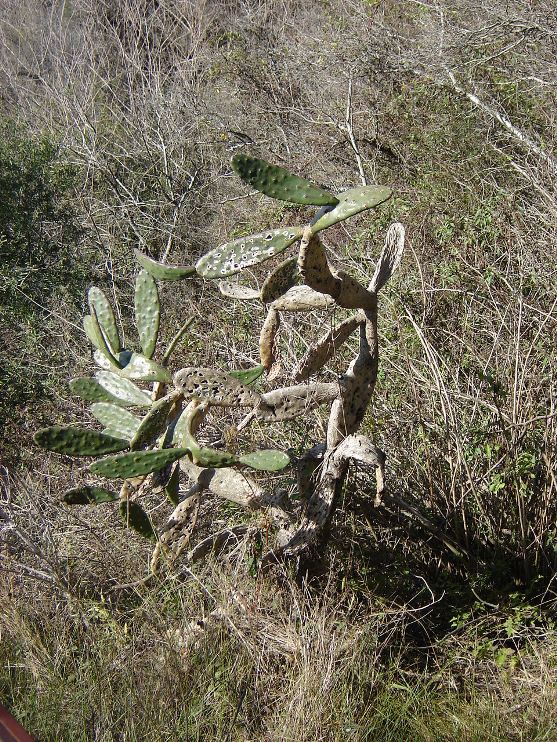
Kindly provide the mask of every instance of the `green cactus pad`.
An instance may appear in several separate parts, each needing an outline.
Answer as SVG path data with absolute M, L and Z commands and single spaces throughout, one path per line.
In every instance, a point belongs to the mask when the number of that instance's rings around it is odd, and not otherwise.
M 141 421 L 128 411 L 114 404 L 103 402 L 98 402 L 91 405 L 91 413 L 101 424 L 110 429 L 112 435 L 121 439 L 129 441 L 134 438 L 140 426 Z
M 261 377 L 265 370 L 264 365 L 259 365 L 250 369 L 230 371 L 229 374 L 232 377 L 236 379 L 245 385 L 249 385 L 256 381 L 257 379 Z
M 117 501 L 119 498 L 117 494 L 100 487 L 90 486 L 85 486 L 71 489 L 65 494 L 63 499 L 66 504 L 71 505 L 102 504 Z
M 170 265 L 158 262 L 142 253 L 138 249 L 134 249 L 134 253 L 137 260 L 144 269 L 155 279 L 171 281 L 180 280 L 196 274 L 196 269 L 192 266 L 186 266 Z
M 88 469 L 93 473 L 111 479 L 126 479 L 151 473 L 160 469 L 184 456 L 188 453 L 188 449 L 178 448 L 147 451 L 136 451 L 109 458 L 93 463 Z
M 238 463 L 254 469 L 265 471 L 278 471 L 283 469 L 290 464 L 290 457 L 285 453 L 278 450 L 259 450 L 239 457 Z
M 146 358 L 152 358 L 155 348 L 157 340 L 160 321 L 160 305 L 157 287 L 154 279 L 147 271 L 141 270 L 136 278 L 135 297 L 135 314 L 136 324 L 138 331 L 143 352 Z
M 106 296 L 98 287 L 93 287 L 89 290 L 88 299 L 91 315 L 95 314 L 98 320 L 100 326 L 112 353 L 117 354 L 121 348 L 120 339 L 115 317 L 111 306 Z
M 278 166 L 272 165 L 266 161 L 238 153 L 232 160 L 232 167 L 242 180 L 269 197 L 294 203 L 306 205 L 336 205 L 339 201 L 334 195 L 308 181 L 297 176 Z
M 393 192 L 387 187 L 375 186 L 361 186 L 361 187 L 350 189 L 338 195 L 339 202 L 336 207 L 319 218 L 312 226 L 312 230 L 314 234 L 318 232 L 353 216 L 365 210 L 376 207 L 390 198 Z
M 172 473 L 165 487 L 165 493 L 168 499 L 173 505 L 177 506 L 180 500 L 179 496 L 180 474 L 180 468 L 177 464 L 173 469 Z
M 93 430 L 70 427 L 54 426 L 37 431 L 34 436 L 35 443 L 45 449 L 72 456 L 94 456 L 121 451 L 129 447 L 128 441 L 108 436 Z
M 262 286 L 260 294 L 261 301 L 265 303 L 270 303 L 276 300 L 297 283 L 299 274 L 297 264 L 297 257 L 292 257 L 284 261 L 267 277 Z
M 247 237 L 243 237 L 224 244 L 214 249 L 201 258 L 196 265 L 197 272 L 205 278 L 221 278 L 236 273 L 244 268 L 258 264 L 282 252 L 302 237 L 303 230 L 300 226 L 291 228 L 270 230 Z
M 95 350 L 93 356 L 96 364 L 102 369 L 116 372 L 128 364 L 130 359 L 133 354 L 131 350 L 121 350 L 117 357 L 108 356 L 99 350 Z
M 128 500 L 121 503 L 119 508 L 120 513 L 126 524 L 131 527 L 137 532 L 144 537 L 151 540 L 156 540 L 157 537 L 150 520 L 146 512 L 137 502 Z
M 152 381 L 158 381 L 168 383 L 172 380 L 168 371 L 160 365 L 140 354 L 136 353 L 132 353 L 127 364 L 122 369 L 111 369 L 116 373 L 127 379 L 147 382 Z M 98 363 L 98 358 L 96 354 L 95 359 Z
M 70 390 L 76 395 L 89 402 L 107 402 L 127 407 L 129 403 L 123 401 L 114 396 L 102 386 L 99 382 L 92 378 L 81 377 L 81 378 L 72 379 L 69 383 Z
M 191 453 L 193 461 L 196 465 L 206 468 L 218 468 L 235 465 L 239 460 L 234 455 L 227 452 L 205 447 L 191 449 Z
M 125 406 L 150 407 L 152 403 L 150 395 L 146 392 L 140 389 L 132 382 L 123 378 L 116 373 L 108 371 L 98 371 L 95 376 L 100 387 L 113 397 L 112 401 L 117 400 L 114 404 L 119 404 Z
M 137 450 L 150 443 L 166 428 L 168 416 L 179 394 L 180 393 L 172 393 L 154 403 L 149 411 L 137 427 L 134 435 L 131 440 L 130 446 L 131 450 Z
M 105 357 L 111 367 L 120 368 L 121 364 L 119 360 L 119 353 L 113 351 L 101 326 L 94 307 L 92 305 L 91 310 L 91 314 L 84 318 L 84 328 L 90 326 L 91 338 L 94 337 L 96 340 L 96 346 L 99 353 Z
M 211 369 L 190 367 L 181 370 L 174 375 L 174 384 L 187 397 L 205 400 L 215 406 L 256 406 L 260 400 L 260 395 L 227 373 Z

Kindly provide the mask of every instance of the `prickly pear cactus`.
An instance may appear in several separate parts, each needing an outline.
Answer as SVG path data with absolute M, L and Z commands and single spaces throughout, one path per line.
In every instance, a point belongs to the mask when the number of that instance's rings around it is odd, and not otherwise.
M 260 519 L 234 533 L 252 534 L 263 527 L 267 543 L 270 523 L 276 537 L 272 556 L 297 554 L 315 540 L 330 518 L 351 460 L 382 468 L 384 455 L 361 457 L 359 450 L 379 451 L 355 433 L 371 399 L 378 370 L 377 295 L 399 265 L 404 247 L 404 229 L 397 223 L 390 228 L 372 280 L 368 287 L 332 265 L 318 233 L 344 220 L 380 205 L 392 195 L 388 187 L 363 185 L 336 195 L 280 167 L 241 153 L 233 159 L 233 168 L 249 186 L 270 197 L 304 206 L 323 207 L 308 225 L 270 229 L 222 244 L 200 258 L 194 266 L 166 265 L 135 249 L 134 253 L 140 267 L 135 284 L 135 320 L 138 340 L 135 349 L 122 347 L 122 336 L 110 301 L 102 290 L 93 286 L 88 293 L 89 312 L 82 322 L 98 368 L 93 376 L 71 379 L 69 391 L 91 405 L 87 426 L 51 426 L 35 433 L 37 445 L 62 455 L 89 458 L 88 470 L 91 480 L 66 492 L 63 500 L 68 506 L 109 506 L 116 501 L 125 525 L 156 544 L 151 565 L 159 570 L 163 553 L 169 565 L 193 539 L 208 497 L 223 498 L 248 509 L 261 511 Z M 218 287 L 222 296 L 235 300 L 253 300 L 266 314 L 259 339 L 260 365 L 235 370 L 206 368 L 197 364 L 171 371 L 169 365 L 174 351 L 193 323 L 188 319 L 165 348 L 160 348 L 163 301 L 157 282 L 223 278 L 273 259 L 301 241 L 301 245 L 271 269 L 256 289 L 240 282 L 219 280 Z M 312 343 L 290 372 L 293 384 L 278 388 L 269 387 L 272 378 L 285 371 L 279 361 L 281 323 L 302 313 L 309 319 L 341 308 L 355 311 Z M 310 423 L 324 406 L 331 408 L 326 440 L 299 454 L 264 447 L 246 451 L 240 433 L 255 420 L 256 436 L 265 435 L 265 426 L 296 419 L 301 426 Z M 318 379 L 340 346 L 356 334 L 360 337 L 357 355 L 343 375 Z M 218 531 L 190 550 L 188 559 L 219 550 L 228 540 Z M 294 465 L 299 492 L 279 486 L 281 472 Z M 208 440 L 203 428 L 212 417 L 226 434 L 217 442 Z M 173 508 L 167 523 L 160 523 L 161 504 Z M 121 480 L 119 493 L 96 480 Z M 143 496 L 160 496 L 161 502 L 150 510 Z M 223 449 L 229 432 L 235 450 Z M 250 284 L 259 279 L 251 272 Z

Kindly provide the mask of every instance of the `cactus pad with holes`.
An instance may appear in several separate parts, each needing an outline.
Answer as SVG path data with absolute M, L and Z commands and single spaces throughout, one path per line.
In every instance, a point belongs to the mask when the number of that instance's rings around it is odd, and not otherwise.
M 205 278 L 221 278 L 238 272 L 243 269 L 260 263 L 282 252 L 301 238 L 304 230 L 300 227 L 294 227 L 270 230 L 246 237 L 239 238 L 215 248 L 200 259 L 196 265 L 197 272 Z

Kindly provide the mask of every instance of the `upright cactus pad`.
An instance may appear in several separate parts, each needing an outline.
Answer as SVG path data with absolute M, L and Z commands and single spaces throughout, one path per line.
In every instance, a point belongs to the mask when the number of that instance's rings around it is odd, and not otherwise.
M 141 270 L 136 278 L 135 297 L 135 310 L 136 324 L 138 331 L 143 352 L 146 358 L 152 358 L 155 348 L 157 340 L 160 321 L 160 305 L 157 287 L 154 278 L 147 271 Z
M 175 403 L 179 393 L 174 392 L 161 399 L 154 403 L 149 411 L 137 427 L 130 444 L 131 450 L 136 450 L 150 443 L 165 429 L 167 422 L 167 418 Z
M 117 354 L 121 348 L 120 339 L 115 316 L 109 301 L 103 291 L 96 287 L 92 287 L 88 293 L 88 298 L 91 315 L 95 314 L 98 320 L 99 324 L 113 354 Z
M 335 208 L 321 216 L 312 226 L 313 233 L 316 233 L 331 226 L 347 219 L 365 210 L 376 207 L 390 198 L 393 192 L 388 188 L 379 186 L 361 186 L 361 187 L 350 189 L 342 193 L 338 196 L 339 202 Z
M 189 277 L 196 274 L 196 270 L 194 266 L 182 266 L 165 264 L 154 260 L 137 249 L 134 249 L 134 254 L 137 260 L 144 270 L 148 272 L 153 278 L 160 280 L 172 281 L 179 280 Z
M 211 405 L 236 407 L 249 406 L 256 406 L 260 400 L 260 395 L 228 374 L 210 369 L 198 368 L 185 368 L 178 372 L 174 377 L 175 386 L 186 396 L 208 401 Z
M 197 272 L 205 278 L 222 278 L 238 272 L 245 268 L 261 263 L 282 252 L 301 238 L 304 230 L 300 227 L 287 228 L 270 230 L 247 237 L 239 238 L 215 248 L 200 259 L 196 265 Z
M 128 441 L 108 436 L 93 430 L 84 429 L 73 427 L 52 426 L 38 431 L 34 437 L 35 443 L 45 449 L 72 456 L 94 456 L 121 451 L 129 447 Z
M 266 161 L 238 153 L 232 160 L 232 166 L 242 180 L 266 195 L 276 199 L 304 205 L 336 205 L 339 201 L 334 195 L 304 179 L 292 174 L 280 167 L 272 165 Z
M 188 449 L 178 448 L 146 451 L 135 451 L 117 456 L 107 458 L 94 463 L 88 468 L 92 473 L 100 475 L 110 479 L 127 479 L 144 475 L 159 470 L 183 457 L 188 453 Z
M 398 267 L 401 261 L 404 250 L 404 245 L 405 231 L 403 225 L 399 223 L 394 223 L 388 228 L 384 247 L 377 264 L 376 269 L 371 281 L 370 287 L 370 291 L 377 292 L 384 286 Z

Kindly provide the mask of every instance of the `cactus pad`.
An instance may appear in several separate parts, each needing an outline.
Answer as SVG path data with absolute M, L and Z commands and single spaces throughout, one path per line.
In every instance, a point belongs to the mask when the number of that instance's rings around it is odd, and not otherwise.
M 283 469 L 290 464 L 290 457 L 284 452 L 277 450 L 259 450 L 239 457 L 238 463 L 254 469 L 265 471 L 278 471 Z
M 302 237 L 303 229 L 298 227 L 270 230 L 247 237 L 239 238 L 215 248 L 200 259 L 196 265 L 197 272 L 205 278 L 222 278 L 233 274 L 245 268 L 262 262 L 282 252 Z
M 314 234 L 355 215 L 363 211 L 377 206 L 389 199 L 393 192 L 389 188 L 378 186 L 361 186 L 361 187 L 350 189 L 338 195 L 339 202 L 336 207 L 319 218 L 311 227 Z
M 234 455 L 227 452 L 205 447 L 191 449 L 192 459 L 195 464 L 204 468 L 219 468 L 236 464 L 238 460 Z
M 131 527 L 141 535 L 146 538 L 155 541 L 157 537 L 150 520 L 147 514 L 144 510 L 137 502 L 128 500 L 121 503 L 119 508 L 120 513 L 127 525 Z
M 180 475 L 180 469 L 179 465 L 175 465 L 172 471 L 171 475 L 166 484 L 164 489 L 167 497 L 172 504 L 177 505 L 179 504 L 179 497 Z
M 241 178 L 245 182 L 266 195 L 276 199 L 304 205 L 336 205 L 339 201 L 334 195 L 304 179 L 292 174 L 280 167 L 272 165 L 263 160 L 255 158 L 242 154 L 237 154 L 232 161 L 232 167 Z
M 259 365 L 250 369 L 230 371 L 229 375 L 236 379 L 245 385 L 249 385 L 256 381 L 263 374 L 265 369 L 263 365 Z
M 240 300 L 251 300 L 260 298 L 260 294 L 259 290 L 231 281 L 219 281 L 218 285 L 220 293 L 225 297 Z
M 137 260 L 145 271 L 151 275 L 154 279 L 171 281 L 184 279 L 195 274 L 197 270 L 192 266 L 185 266 L 171 265 L 158 262 L 147 256 L 137 249 L 134 249 L 134 254 Z
M 93 463 L 89 468 L 90 472 L 112 479 L 127 479 L 148 474 L 163 468 L 186 455 L 189 450 L 181 448 L 146 451 L 136 451 L 104 459 Z
M 129 447 L 128 441 L 108 436 L 93 430 L 70 427 L 54 426 L 37 431 L 34 436 L 35 443 L 45 449 L 72 456 L 94 456 L 121 451 Z
M 118 374 L 108 371 L 98 371 L 95 376 L 101 388 L 118 400 L 116 403 L 127 406 L 148 407 L 152 404 L 150 395 L 146 392 L 140 389 L 132 382 L 119 376 Z
M 120 339 L 114 314 L 111 306 L 105 294 L 98 287 L 92 287 L 88 293 L 88 299 L 91 315 L 96 315 L 100 326 L 112 353 L 117 354 L 121 348 Z
M 211 405 L 222 406 L 256 406 L 260 400 L 260 395 L 228 374 L 210 369 L 189 367 L 181 370 L 175 374 L 174 379 L 175 386 L 187 397 L 193 397 L 208 401 Z
M 94 486 L 85 486 L 71 489 L 65 494 L 63 499 L 66 504 L 73 505 L 100 504 L 118 501 L 119 498 L 117 494 L 103 488 Z
M 135 297 L 135 314 L 136 324 L 138 331 L 143 352 L 146 358 L 152 358 L 155 348 L 157 340 L 160 321 L 160 305 L 157 287 L 154 278 L 147 271 L 141 270 L 136 278 Z
M 268 303 L 275 301 L 293 286 L 295 285 L 298 279 L 297 260 L 295 256 L 280 263 L 274 271 L 267 277 L 262 286 L 260 294 L 261 301 Z
M 140 426 L 141 421 L 128 411 L 114 404 L 103 402 L 98 402 L 91 405 L 91 411 L 94 417 L 103 425 L 111 431 L 111 435 L 128 441 L 132 439 Z
M 140 354 L 136 353 L 132 353 L 127 362 L 121 369 L 111 369 L 126 379 L 142 381 L 146 382 L 151 381 L 158 381 L 166 383 L 170 382 L 171 377 L 168 371 L 160 365 Z M 98 363 L 98 357 L 96 354 L 95 359 Z M 122 352 L 119 357 L 122 357 Z
M 145 406 L 150 405 L 150 400 L 147 394 L 147 403 L 143 400 L 139 403 L 120 398 L 114 395 L 95 379 L 82 377 L 80 378 L 72 379 L 69 383 L 70 390 L 76 395 L 89 402 L 107 402 L 121 406 Z M 140 390 L 136 388 L 139 393 L 144 394 Z
M 134 435 L 131 440 L 130 445 L 131 450 L 136 450 L 153 441 L 160 432 L 165 429 L 168 416 L 179 394 L 180 393 L 171 393 L 153 404 L 150 410 L 137 427 Z

